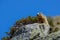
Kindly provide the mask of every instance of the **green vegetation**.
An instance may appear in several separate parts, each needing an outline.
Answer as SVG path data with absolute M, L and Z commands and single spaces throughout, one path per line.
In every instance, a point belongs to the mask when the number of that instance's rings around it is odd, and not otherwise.
M 60 25 L 60 22 L 57 22 L 57 25 Z
M 7 37 L 3 37 L 2 40 L 10 40 L 10 37 L 6 36 Z
M 48 15 L 47 19 L 50 26 L 54 27 L 53 20 L 53 18 L 49 16 Z
M 53 32 L 56 32 L 60 29 L 56 27 Z

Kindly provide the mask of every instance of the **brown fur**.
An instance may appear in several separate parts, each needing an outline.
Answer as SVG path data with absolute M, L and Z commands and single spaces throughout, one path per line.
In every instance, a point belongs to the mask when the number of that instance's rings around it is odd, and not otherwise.
M 39 14 L 37 15 L 38 17 L 38 22 L 40 23 L 44 23 L 48 25 L 48 22 L 46 16 L 43 15 L 43 14 Z

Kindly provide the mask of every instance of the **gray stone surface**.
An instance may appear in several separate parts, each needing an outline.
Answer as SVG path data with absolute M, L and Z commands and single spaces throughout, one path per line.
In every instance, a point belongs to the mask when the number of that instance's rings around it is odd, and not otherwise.
M 49 32 L 50 26 L 45 24 L 33 23 L 35 24 L 29 24 L 24 26 L 24 25 L 15 32 L 15 35 L 17 35 L 10 40 L 60 40 L 60 31 L 54 33 L 48 34 Z

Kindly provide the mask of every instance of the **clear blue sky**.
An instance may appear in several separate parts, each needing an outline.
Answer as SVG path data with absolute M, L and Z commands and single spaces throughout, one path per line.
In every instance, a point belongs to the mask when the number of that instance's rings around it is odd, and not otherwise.
M 20 19 L 21 18 L 29 16 L 29 15 L 34 16 L 38 13 L 36 12 L 42 12 L 46 15 L 49 16 L 53 16 L 60 15 L 60 0 L 0 0 L 0 40 L 1 38 L 1 37 L 6 36 L 5 32 L 9 31 L 9 29 L 15 22 L 15 21 Z

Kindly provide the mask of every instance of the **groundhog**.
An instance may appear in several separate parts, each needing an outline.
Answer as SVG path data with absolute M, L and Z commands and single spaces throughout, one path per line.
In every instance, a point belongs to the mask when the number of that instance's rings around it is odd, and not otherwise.
M 48 22 L 46 16 L 42 15 L 44 14 L 39 13 L 37 15 L 39 24 L 40 23 L 44 23 L 48 25 Z

